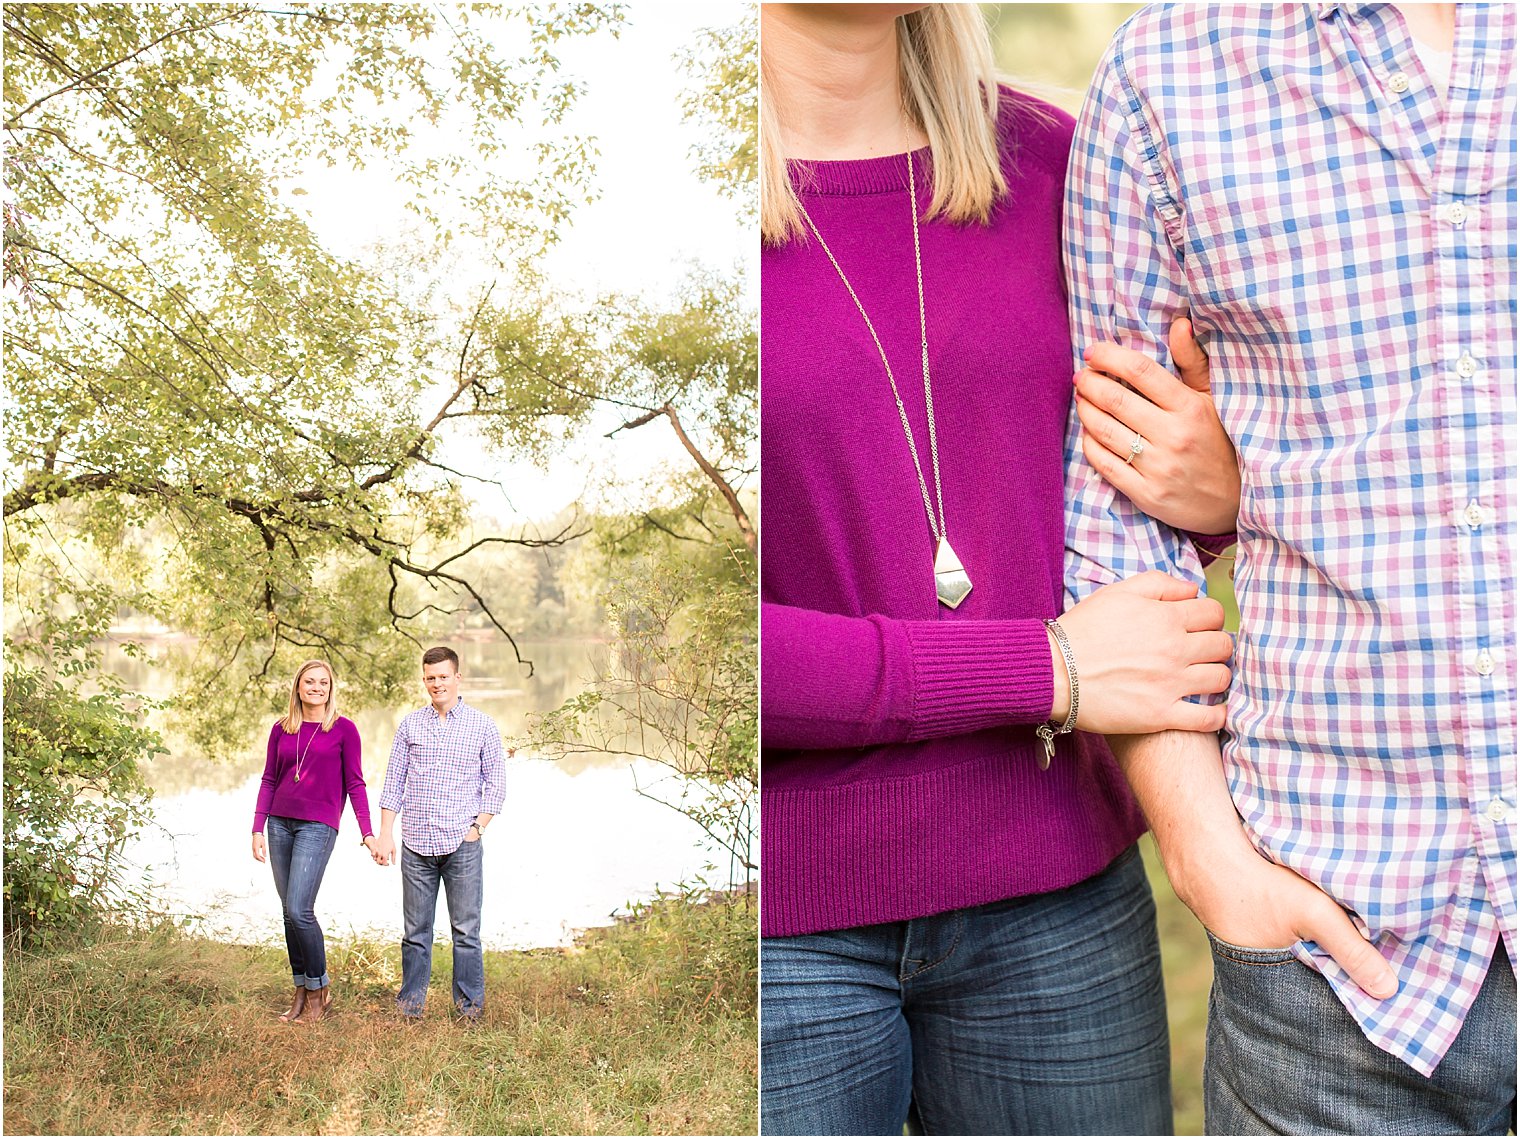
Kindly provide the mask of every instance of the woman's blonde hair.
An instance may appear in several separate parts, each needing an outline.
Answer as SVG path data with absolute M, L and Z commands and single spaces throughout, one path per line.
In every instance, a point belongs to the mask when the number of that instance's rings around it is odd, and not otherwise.
M 305 674 L 314 668 L 322 668 L 328 672 L 330 683 L 324 716 L 320 730 L 325 732 L 331 728 L 338 717 L 337 704 L 337 678 L 331 666 L 326 660 L 312 659 L 303 663 L 295 674 L 291 687 L 287 714 L 281 722 L 285 734 L 294 734 L 298 732 L 304 717 L 299 691 L 301 681 Z
M 899 81 L 907 114 L 929 137 L 934 173 L 934 190 L 926 217 L 944 216 L 955 222 L 988 222 L 993 205 L 1007 190 L 998 144 L 997 121 L 999 87 L 987 29 L 979 4 L 937 4 L 897 17 Z M 765 66 L 762 42 L 760 137 L 761 165 L 761 226 L 763 242 L 776 246 L 805 235 L 799 202 L 788 174 L 774 98 L 766 99 L 764 90 L 772 84 Z

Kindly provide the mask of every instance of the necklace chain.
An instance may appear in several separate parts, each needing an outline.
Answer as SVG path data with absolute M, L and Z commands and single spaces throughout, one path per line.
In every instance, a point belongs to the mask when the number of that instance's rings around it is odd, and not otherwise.
M 304 750 L 299 750 L 300 729 L 307 721 L 303 721 L 297 728 L 297 741 L 298 753 L 294 771 L 293 782 L 299 782 L 303 769 L 305 759 L 320 729 L 320 722 L 316 722 L 317 726 L 308 739 Z
M 928 352 L 923 280 L 914 171 L 911 149 L 907 157 L 921 341 L 921 356 L 935 495 L 932 503 L 909 419 L 887 355 L 871 320 L 848 278 L 804 205 L 798 200 L 801 213 L 856 305 L 874 342 L 886 371 L 915 469 L 932 536 L 936 543 L 947 539 Z M 938 516 L 933 506 L 938 503 Z

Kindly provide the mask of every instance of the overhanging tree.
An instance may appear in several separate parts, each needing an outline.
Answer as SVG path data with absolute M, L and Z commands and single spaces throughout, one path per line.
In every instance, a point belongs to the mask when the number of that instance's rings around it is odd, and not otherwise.
M 559 129 L 578 89 L 559 75 L 553 47 L 562 37 L 617 27 L 617 6 L 205 5 L 5 5 L 7 463 L 4 505 L 8 591 L 45 642 L 49 620 L 130 605 L 198 636 L 193 688 L 201 702 L 256 692 L 295 655 L 328 654 L 370 692 L 389 695 L 412 665 L 401 636 L 433 612 L 472 602 L 512 637 L 460 566 L 479 545 L 559 542 L 576 532 L 495 534 L 460 541 L 469 478 L 438 445 L 453 423 L 481 424 L 493 442 L 537 448 L 583 421 L 588 406 L 542 379 L 592 352 L 589 328 L 547 329 L 529 310 L 533 259 L 590 188 L 591 146 Z M 323 160 L 365 172 L 373 185 L 404 198 L 427 238 L 396 265 L 364 264 L 329 250 L 298 206 L 302 179 Z M 520 298 L 504 315 L 491 308 L 489 287 L 454 291 L 436 270 L 465 239 Z M 468 144 L 440 155 L 417 127 L 446 120 Z M 152 530 L 156 565 L 143 566 L 140 535 Z

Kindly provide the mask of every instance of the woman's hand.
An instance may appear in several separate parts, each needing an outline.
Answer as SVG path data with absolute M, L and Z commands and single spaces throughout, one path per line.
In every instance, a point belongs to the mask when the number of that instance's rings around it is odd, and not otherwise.
M 1104 586 L 1060 616 L 1060 624 L 1072 647 L 1079 685 L 1077 729 L 1109 734 L 1141 734 L 1167 730 L 1216 731 L 1224 726 L 1224 706 L 1188 702 L 1184 697 L 1222 692 L 1229 686 L 1233 639 L 1223 631 L 1224 609 L 1216 600 L 1197 597 L 1197 587 L 1154 570 Z M 1065 666 L 1058 651 L 1052 646 L 1056 698 L 1050 719 L 1064 722 L 1071 703 Z
M 1147 514 L 1178 529 L 1206 534 L 1225 534 L 1234 529 L 1239 508 L 1240 480 L 1236 454 L 1211 399 L 1208 357 L 1194 339 L 1189 319 L 1179 316 L 1170 326 L 1168 342 L 1180 379 L 1140 352 L 1107 343 L 1090 346 L 1083 353 L 1088 366 L 1074 376 L 1084 455 L 1097 473 Z M 1143 442 L 1143 451 L 1126 464 L 1137 434 Z
M 375 836 L 372 834 L 364 837 L 362 841 L 363 845 L 367 850 L 370 856 L 373 861 L 379 862 L 378 845 Z
M 255 860 L 261 863 L 266 862 L 266 857 L 265 836 L 261 833 L 255 832 L 252 836 L 252 853 Z

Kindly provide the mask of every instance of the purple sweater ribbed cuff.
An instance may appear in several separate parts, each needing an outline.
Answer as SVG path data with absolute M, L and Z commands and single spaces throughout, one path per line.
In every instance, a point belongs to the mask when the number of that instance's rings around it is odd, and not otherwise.
M 1001 725 L 1038 723 L 1049 717 L 1054 697 L 1053 672 L 1048 636 L 1041 620 L 1028 619 L 974 622 L 914 622 L 905 624 L 912 651 L 914 678 L 914 708 L 912 740 L 956 735 Z

